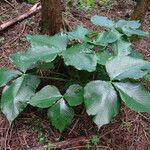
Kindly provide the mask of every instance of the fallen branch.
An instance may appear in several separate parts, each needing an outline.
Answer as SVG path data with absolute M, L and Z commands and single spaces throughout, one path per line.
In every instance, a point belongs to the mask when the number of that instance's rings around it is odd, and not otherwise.
M 91 138 L 87 137 L 80 137 L 78 138 L 70 139 L 68 140 L 55 143 L 51 144 L 50 148 L 53 149 L 63 149 L 69 147 L 73 147 L 71 146 L 75 147 L 73 146 L 78 146 L 82 144 L 88 140 L 89 139 Z M 36 147 L 28 149 L 29 150 L 45 150 L 44 146 L 38 146 L 40 147 Z
M 16 23 L 17 22 L 27 18 L 29 16 L 34 14 L 40 10 L 41 8 L 41 4 L 40 6 L 38 2 L 37 4 L 36 4 L 27 12 L 21 15 L 10 20 L 6 22 L 1 25 L 0 26 L 0 31 L 1 31 Z

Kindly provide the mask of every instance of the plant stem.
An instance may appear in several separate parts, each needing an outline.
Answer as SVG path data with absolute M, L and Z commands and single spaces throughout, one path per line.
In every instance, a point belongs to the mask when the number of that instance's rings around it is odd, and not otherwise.
M 65 82 L 69 80 L 57 77 L 52 77 L 42 76 L 38 76 L 39 78 L 52 80 L 63 81 Z
M 69 77 L 68 76 L 57 72 L 50 71 L 50 73 L 58 75 L 65 77 Z

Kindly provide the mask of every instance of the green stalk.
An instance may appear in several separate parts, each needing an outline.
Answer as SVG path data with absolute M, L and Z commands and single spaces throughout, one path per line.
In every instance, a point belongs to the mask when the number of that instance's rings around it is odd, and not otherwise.
M 54 74 L 59 75 L 64 77 L 68 77 L 68 76 L 57 72 L 50 71 L 50 73 L 56 75 Z
M 52 80 L 62 81 L 67 82 L 69 80 L 61 78 L 57 77 L 52 77 L 42 76 L 38 76 L 39 78 Z

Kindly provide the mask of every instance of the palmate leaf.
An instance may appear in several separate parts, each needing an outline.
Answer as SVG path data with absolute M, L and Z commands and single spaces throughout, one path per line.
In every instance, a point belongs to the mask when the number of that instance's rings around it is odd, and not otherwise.
M 85 42 L 92 45 L 97 45 L 97 47 L 102 49 L 106 47 L 106 44 L 102 43 L 98 42 L 100 41 L 97 42 L 98 37 L 99 39 L 100 33 L 98 32 L 94 32 L 92 31 L 87 34 L 86 35 L 84 41 Z
M 144 76 L 144 78 L 150 81 L 150 73 L 148 73 L 148 74 Z
M 14 81 L 13 82 L 10 86 L 6 86 L 3 90 L 2 92 L 1 107 L 2 112 L 3 112 L 10 123 L 22 112 L 27 105 L 28 100 L 29 102 L 30 97 L 34 95 L 36 89 L 40 81 L 36 76 L 26 75 L 22 75 L 22 76 L 18 78 Z
M 98 45 L 106 45 L 110 43 L 113 43 L 119 39 L 121 39 L 119 38 L 123 35 L 121 34 L 116 30 L 114 29 L 110 30 L 112 31 L 107 31 L 100 33 L 98 38 L 97 39 L 95 44 Z
M 150 36 L 150 32 L 146 32 L 138 29 L 139 30 L 135 29 L 137 30 L 131 28 L 123 27 L 122 26 L 122 30 L 124 33 L 125 34 L 128 36 L 136 35 L 141 36 L 148 36 L 149 37 Z
M 43 61 L 47 63 L 51 62 L 52 61 L 56 58 L 58 54 L 66 49 L 68 40 L 66 37 L 60 35 L 56 35 L 52 37 L 50 37 L 46 35 L 35 35 L 29 36 L 28 34 L 27 38 L 31 43 L 31 48 L 28 50 L 24 52 L 19 52 L 11 55 L 10 58 L 11 62 L 18 68 L 24 72 L 29 69 L 30 69 L 35 66 L 35 64 L 39 61 Z
M 105 27 L 112 28 L 112 29 L 114 28 L 118 30 L 118 29 L 120 30 L 121 29 L 123 33 L 127 35 L 128 36 L 134 35 L 143 36 L 150 36 L 150 32 L 146 32 L 139 29 L 139 28 L 141 25 L 139 21 L 129 21 L 125 20 L 113 21 L 107 18 L 108 17 L 98 16 L 94 16 L 92 17 L 91 18 L 91 22 L 96 25 L 104 26 Z
M 68 37 L 70 40 L 75 40 L 73 39 L 78 40 L 84 41 L 83 40 L 85 39 L 86 33 L 87 35 L 90 31 L 82 26 L 78 26 L 71 32 L 69 32 L 67 33 Z
M 43 61 L 47 63 L 53 61 L 56 57 L 59 52 L 58 50 L 52 48 L 42 47 L 31 47 L 28 51 L 22 52 L 18 52 L 16 53 L 11 55 L 10 58 L 11 61 L 16 67 L 24 72 L 27 72 L 25 71 L 34 67 L 38 61 Z
M 119 39 L 115 42 L 112 44 L 113 48 L 114 52 L 115 50 L 116 55 L 121 56 L 126 56 L 130 54 L 131 52 L 131 43 L 127 41 L 122 38 Z
M 115 25 L 116 28 L 120 28 L 124 27 L 128 28 L 137 29 L 141 26 L 141 23 L 138 21 L 134 21 L 136 20 L 129 21 L 121 19 L 122 20 L 117 21 Z
M 5 86 L 9 81 L 18 76 L 21 75 L 21 72 L 20 72 L 16 70 L 9 69 L 5 68 L 0 68 L 0 87 Z
M 142 78 L 145 74 L 146 76 L 147 72 L 150 68 L 150 62 L 142 60 L 143 59 L 139 59 L 127 56 L 121 57 L 117 56 L 112 59 L 108 61 L 107 61 L 106 65 L 106 69 L 112 81 L 113 80 L 119 80 L 129 78 L 137 79 Z
M 61 99 L 51 107 L 50 107 L 48 111 L 47 116 L 49 120 L 56 129 L 59 129 L 60 132 L 62 132 L 68 124 L 69 126 L 70 124 L 71 123 L 74 116 L 74 112 L 73 109 L 67 106 L 64 99 L 63 98 Z
M 128 107 L 138 112 L 149 112 L 150 114 L 150 92 L 146 91 L 146 90 L 142 84 L 138 83 L 132 83 L 128 82 L 124 83 L 114 82 L 116 83 L 113 83 L 118 91 L 121 97 L 121 98 L 125 103 Z
M 91 22 L 96 25 L 105 26 L 103 27 L 113 28 L 114 26 L 114 24 L 115 22 L 111 20 L 106 17 L 100 16 L 94 15 L 96 16 L 91 17 Z
M 105 51 L 100 51 L 96 52 L 97 59 L 97 63 L 101 65 L 105 65 L 108 60 L 114 55 L 107 50 L 103 50 Z
M 54 86 L 49 86 L 51 85 L 46 86 L 38 92 L 29 100 L 29 104 L 36 107 L 43 108 L 49 108 L 48 113 L 48 118 L 51 122 L 53 126 L 59 130 L 61 133 L 65 128 L 66 126 L 70 124 L 73 118 L 74 114 L 73 109 L 69 107 L 68 106 L 65 101 L 67 101 L 68 102 L 70 106 L 76 106 L 82 103 L 83 101 L 83 89 L 80 85 L 76 84 L 74 84 L 69 87 L 64 95 L 65 96 L 62 96 L 58 89 Z
M 70 86 L 69 87 L 64 95 L 64 99 L 68 102 L 70 106 L 76 106 L 82 104 L 83 100 L 83 87 L 78 84 L 74 84 Z
M 31 42 L 31 46 L 36 47 L 50 48 L 50 49 L 52 48 L 56 50 L 57 51 L 62 51 L 66 49 L 68 41 L 67 35 L 63 34 L 57 34 L 53 36 L 43 35 L 26 35 L 27 40 L 30 42 Z
M 143 54 L 134 49 L 130 49 L 132 50 L 130 51 L 131 53 L 127 56 L 129 56 L 140 59 L 144 59 L 143 55 L 141 55 Z
M 86 70 L 90 72 L 94 71 L 96 69 L 97 59 L 97 58 L 93 51 L 88 48 L 87 45 L 81 44 L 77 44 L 69 48 L 65 51 L 62 54 L 62 56 L 66 65 L 69 66 L 67 65 L 74 66 L 76 69 L 81 70 Z
M 148 32 L 143 31 L 137 28 L 140 28 L 141 25 L 139 21 L 136 21 L 132 20 L 134 21 L 119 20 L 115 25 L 116 28 L 121 28 L 124 34 L 126 34 L 128 36 L 134 35 L 143 36 L 150 36 L 150 33 Z
M 109 123 L 113 117 L 117 115 L 120 107 L 120 103 L 117 97 L 117 94 L 115 90 L 111 84 L 112 83 L 108 82 L 97 80 L 98 81 L 93 81 L 88 83 L 85 87 L 84 92 L 84 100 L 86 108 L 87 113 L 90 115 L 94 116 L 94 118 L 93 120 L 95 123 L 99 128 L 103 125 Z
M 54 86 L 47 85 L 49 86 L 46 86 L 43 88 L 38 92 L 29 100 L 29 104 L 33 106 L 43 108 L 47 108 L 53 105 L 56 101 L 61 99 L 62 97 L 62 96 L 58 89 Z

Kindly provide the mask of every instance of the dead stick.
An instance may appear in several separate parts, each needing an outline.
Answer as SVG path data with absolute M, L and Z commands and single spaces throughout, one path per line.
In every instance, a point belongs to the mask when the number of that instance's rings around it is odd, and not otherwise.
M 0 26 L 0 31 L 1 31 L 14 24 L 17 22 L 27 18 L 28 16 L 32 15 L 37 12 L 41 9 L 41 6 L 37 6 L 40 4 L 38 3 L 36 4 L 27 12 L 21 15 L 6 22 L 1 25 Z
M 52 149 L 63 149 L 67 147 L 76 146 L 78 146 L 84 143 L 85 142 L 89 139 L 91 138 L 89 137 L 77 137 L 79 138 L 70 139 L 68 140 L 55 143 L 54 143 L 49 147 Z M 36 147 L 28 149 L 29 150 L 45 150 L 44 146 L 38 146 L 40 147 Z
M 10 10 L 4 10 L 4 11 L 0 13 L 0 16 L 9 11 Z
M 15 8 L 9 1 L 5 0 L 4 1 L 9 4 L 12 8 Z

